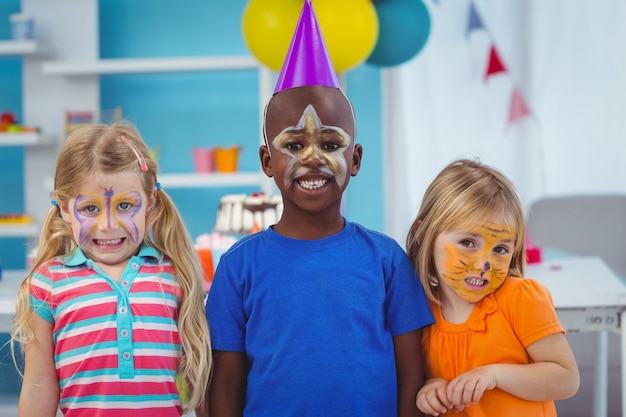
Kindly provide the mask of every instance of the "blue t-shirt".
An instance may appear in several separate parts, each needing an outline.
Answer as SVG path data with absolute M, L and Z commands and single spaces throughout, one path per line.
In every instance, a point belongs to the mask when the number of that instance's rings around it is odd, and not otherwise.
M 397 391 L 395 361 L 392 336 L 400 335 L 431 324 L 434 320 L 419 280 L 410 261 L 400 246 L 391 238 L 347 221 L 344 229 L 335 235 L 317 240 L 300 240 L 284 237 L 270 229 L 245 237 L 222 256 L 217 268 L 207 303 L 207 315 L 214 350 L 246 352 L 250 367 L 248 378 L 244 415 L 248 417 L 267 416 L 397 416 Z

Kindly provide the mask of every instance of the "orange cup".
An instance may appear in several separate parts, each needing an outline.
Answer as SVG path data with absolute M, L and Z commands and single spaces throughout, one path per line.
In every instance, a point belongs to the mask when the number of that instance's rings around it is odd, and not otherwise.
M 205 282 L 211 282 L 213 278 L 214 274 L 213 255 L 211 248 L 195 248 L 198 255 L 203 272 Z
M 240 147 L 236 146 L 233 146 L 228 148 L 224 148 L 218 147 L 214 149 L 214 153 L 215 165 L 217 171 L 224 173 L 231 173 L 237 171 L 238 160 L 238 156 Z

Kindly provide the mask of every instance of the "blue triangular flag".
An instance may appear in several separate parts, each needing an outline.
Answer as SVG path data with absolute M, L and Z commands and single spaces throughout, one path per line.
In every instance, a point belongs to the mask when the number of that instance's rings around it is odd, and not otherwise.
M 484 28 L 482 21 L 473 3 L 474 2 L 470 2 L 470 6 L 468 24 L 466 33 L 466 37 L 468 37 L 471 31 L 476 29 L 480 29 Z

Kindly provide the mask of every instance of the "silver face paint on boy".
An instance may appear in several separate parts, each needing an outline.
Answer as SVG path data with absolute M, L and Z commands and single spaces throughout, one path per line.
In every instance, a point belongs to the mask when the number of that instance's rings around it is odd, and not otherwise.
M 311 173 L 312 169 L 319 173 L 334 177 L 339 187 L 343 186 L 346 177 L 347 163 L 343 153 L 351 142 L 350 136 L 340 127 L 323 125 L 313 106 L 309 104 L 305 109 L 297 125 L 285 129 L 275 137 L 272 143 L 275 148 L 290 157 L 288 166 L 285 172 L 285 187 L 291 186 L 294 180 L 301 176 Z

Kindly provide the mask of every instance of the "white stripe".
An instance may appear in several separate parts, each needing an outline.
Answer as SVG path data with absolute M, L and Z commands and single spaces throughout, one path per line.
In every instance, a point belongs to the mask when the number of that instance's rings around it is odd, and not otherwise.
M 77 362 L 81 362 L 87 360 L 87 359 L 91 360 L 93 358 L 112 355 L 117 357 L 118 353 L 118 348 L 103 348 L 101 349 L 95 349 L 88 352 L 88 356 L 84 353 L 79 354 L 67 357 L 56 362 L 57 369 L 64 366 Z
M 178 357 L 181 352 L 173 350 L 154 349 L 146 348 L 144 349 L 134 349 L 133 353 L 135 358 L 142 356 L 155 357 Z
M 80 377 L 71 379 L 65 387 L 69 387 L 77 385 L 86 385 L 98 383 L 125 382 L 129 380 L 121 380 L 117 374 L 112 375 L 100 375 Z M 157 382 L 162 383 L 175 382 L 175 376 L 161 375 L 135 375 L 134 379 L 129 383 L 136 384 L 134 383 Z
M 74 328 L 75 329 L 68 330 L 66 326 L 57 338 L 58 342 L 67 338 L 77 336 L 96 331 L 101 331 L 105 329 L 117 328 L 116 322 L 112 321 L 107 321 L 105 322 L 92 324 Z
M 180 401 L 174 401 L 164 400 L 162 401 L 149 401 L 131 402 L 127 401 L 121 402 L 105 402 L 93 401 L 72 403 L 71 409 L 91 408 L 102 409 L 133 409 L 156 408 L 165 408 L 173 406 L 179 406 L 181 405 Z

